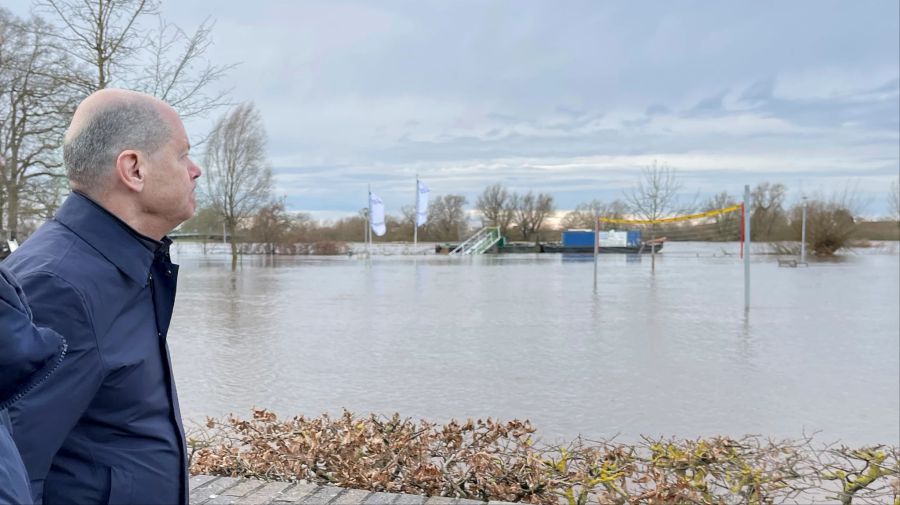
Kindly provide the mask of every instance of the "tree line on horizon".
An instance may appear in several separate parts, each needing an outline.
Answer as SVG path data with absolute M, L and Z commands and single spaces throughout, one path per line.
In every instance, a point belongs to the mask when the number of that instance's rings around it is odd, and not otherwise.
M 623 192 L 622 198 L 609 201 L 594 200 L 581 203 L 550 225 L 550 219 L 556 211 L 553 195 L 547 193 L 517 192 L 500 183 L 487 186 L 469 209 L 466 196 L 458 194 L 439 195 L 429 201 L 427 222 L 419 228 L 418 237 L 421 242 L 459 242 L 471 235 L 478 227 L 495 226 L 511 241 L 533 242 L 558 240 L 562 229 L 592 229 L 596 218 L 654 220 L 668 217 L 727 208 L 740 203 L 743 197 L 720 192 L 698 203 L 696 196 L 685 201 L 680 197 L 681 185 L 676 172 L 665 165 L 655 164 L 642 170 L 633 188 Z M 364 211 L 340 219 L 316 221 L 307 213 L 289 211 L 282 197 L 265 205 L 235 228 L 235 241 L 258 245 L 253 251 L 269 254 L 297 252 L 296 244 L 320 244 L 298 249 L 307 253 L 336 253 L 344 250 L 335 244 L 364 241 L 367 224 Z M 812 253 L 828 256 L 848 244 L 859 232 L 861 203 L 856 191 L 848 190 L 838 194 L 813 197 L 805 200 L 807 211 L 807 239 Z M 751 189 L 750 200 L 751 239 L 755 242 L 797 242 L 800 238 L 804 200 L 788 205 L 786 185 L 779 183 L 762 182 Z M 604 229 L 640 229 L 650 237 L 666 237 L 670 240 L 735 241 L 740 238 L 740 212 L 732 212 L 701 219 L 674 224 L 646 225 L 606 225 Z M 415 214 L 414 206 L 403 206 L 399 215 L 385 215 L 387 234 L 375 238 L 375 242 L 412 242 Z M 178 231 L 200 237 L 221 237 L 223 226 L 220 214 L 209 206 L 204 206 Z M 896 223 L 881 230 L 881 235 L 868 238 L 900 239 L 900 210 L 896 201 L 896 190 L 891 191 L 893 219 Z M 470 222 L 470 211 L 478 215 L 479 226 L 473 227 Z

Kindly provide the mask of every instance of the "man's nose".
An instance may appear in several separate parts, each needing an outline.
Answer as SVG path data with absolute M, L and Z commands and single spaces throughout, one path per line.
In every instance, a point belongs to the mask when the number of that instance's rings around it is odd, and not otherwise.
M 191 160 L 191 165 L 189 169 L 189 173 L 192 179 L 194 179 L 199 178 L 202 174 L 202 169 L 197 164 L 192 161 Z

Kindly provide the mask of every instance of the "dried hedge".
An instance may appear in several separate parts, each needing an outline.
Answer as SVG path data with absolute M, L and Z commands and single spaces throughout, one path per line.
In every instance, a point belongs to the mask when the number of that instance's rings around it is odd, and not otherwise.
M 813 449 L 811 439 L 775 442 L 751 435 L 737 440 L 723 437 L 695 440 L 644 439 L 637 445 L 578 439 L 564 446 L 545 446 L 534 439 L 535 430 L 528 421 L 467 420 L 464 424 L 453 420 L 444 425 L 406 419 L 397 414 L 389 418 L 373 415 L 359 418 L 346 411 L 339 417 L 278 419 L 273 412 L 255 409 L 249 421 L 230 416 L 224 420 L 209 419 L 205 428 L 189 435 L 192 473 L 279 480 L 302 480 L 360 489 L 543 504 L 736 504 L 807 503 L 825 498 L 845 503 L 900 504 L 900 448 L 879 446 L 860 449 L 832 446 Z

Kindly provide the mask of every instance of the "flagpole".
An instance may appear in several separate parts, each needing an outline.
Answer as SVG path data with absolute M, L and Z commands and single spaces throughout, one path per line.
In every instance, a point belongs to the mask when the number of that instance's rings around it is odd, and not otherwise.
M 415 254 L 417 245 L 418 216 L 419 200 L 419 184 L 418 175 L 416 172 L 416 177 L 415 192 L 416 196 L 415 200 L 414 217 L 413 221 L 414 227 L 414 243 L 413 254 Z

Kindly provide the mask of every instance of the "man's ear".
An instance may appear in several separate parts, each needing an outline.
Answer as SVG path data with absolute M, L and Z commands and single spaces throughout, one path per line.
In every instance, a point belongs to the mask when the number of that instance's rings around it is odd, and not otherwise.
M 143 154 L 135 150 L 124 150 L 117 156 L 115 169 L 117 177 L 124 185 L 133 191 L 138 192 L 142 191 L 144 184 L 146 167 L 144 163 L 145 159 Z

